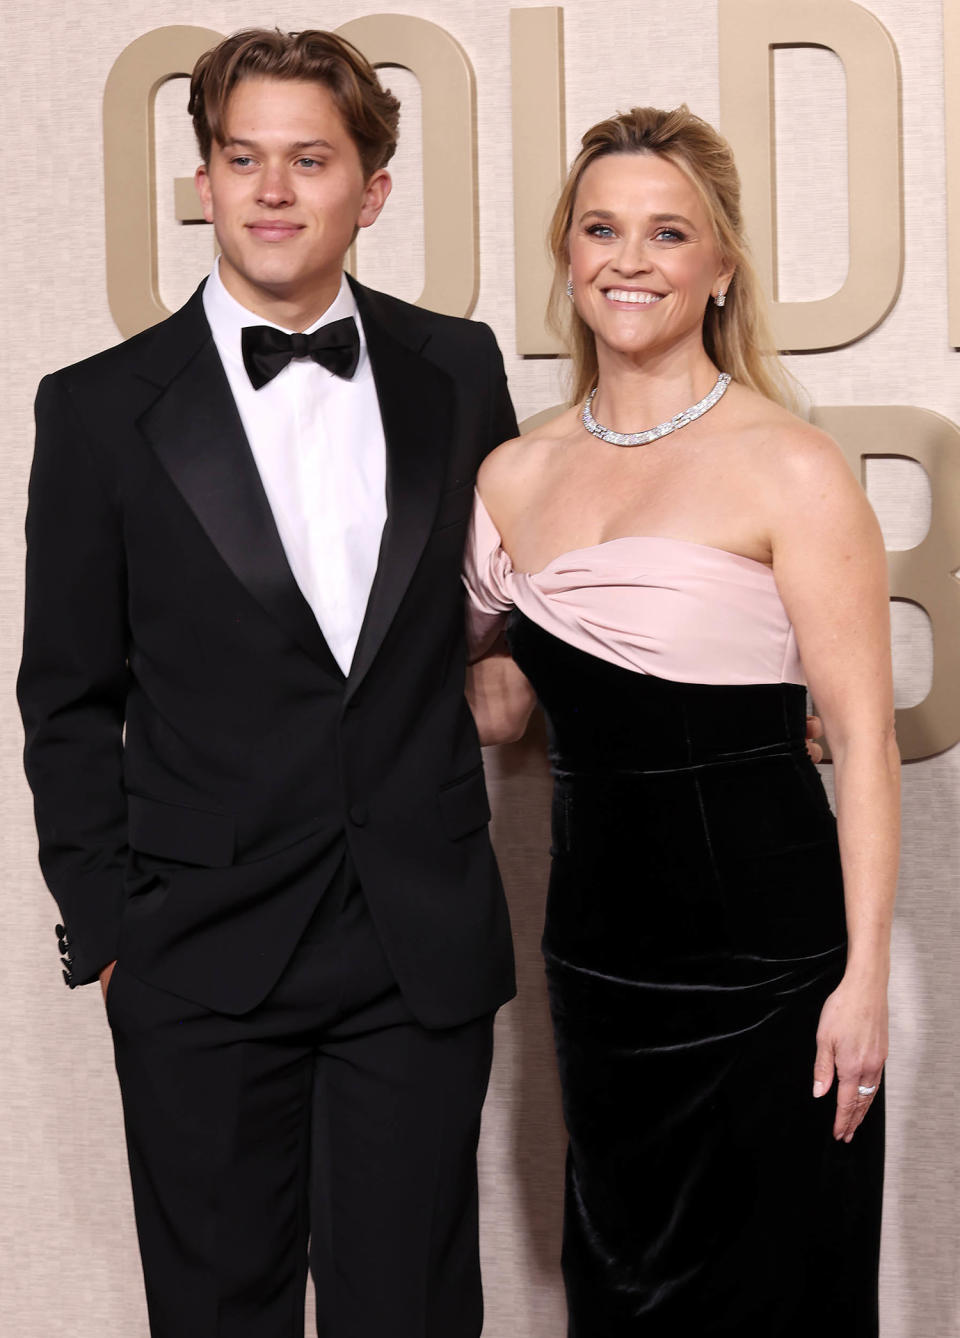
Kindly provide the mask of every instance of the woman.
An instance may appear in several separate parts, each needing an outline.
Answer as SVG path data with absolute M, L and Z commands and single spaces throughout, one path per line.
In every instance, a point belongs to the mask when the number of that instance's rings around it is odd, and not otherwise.
M 579 1338 L 785 1338 L 875 1335 L 883 1139 L 881 1076 L 887 1048 L 886 987 L 897 853 L 898 759 L 894 737 L 885 556 L 875 517 L 834 442 L 786 410 L 785 375 L 767 351 L 760 300 L 742 236 L 736 171 L 727 144 L 685 107 L 669 112 L 637 108 L 588 130 L 554 215 L 555 297 L 569 306 L 575 406 L 538 431 L 497 448 L 482 467 L 466 576 L 476 648 L 489 643 L 507 615 L 510 651 L 547 712 L 554 778 L 553 855 L 544 948 L 570 1141 L 563 1258 L 572 1334 Z M 484 738 L 497 737 L 530 708 L 522 675 L 501 656 L 479 666 L 473 694 Z M 804 747 L 805 682 L 809 685 L 834 753 L 837 822 Z

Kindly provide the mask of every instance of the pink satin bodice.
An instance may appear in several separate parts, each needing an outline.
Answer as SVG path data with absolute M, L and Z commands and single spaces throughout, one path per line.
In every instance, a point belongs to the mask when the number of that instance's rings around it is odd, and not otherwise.
M 805 681 L 794 632 L 779 595 L 772 570 L 756 560 L 691 541 L 651 536 L 625 537 L 559 555 L 538 573 L 516 572 L 485 506 L 477 493 L 465 556 L 464 581 L 468 594 L 468 644 L 474 659 L 492 642 L 513 606 L 551 634 L 589 653 L 630 670 L 680 682 L 730 685 Z

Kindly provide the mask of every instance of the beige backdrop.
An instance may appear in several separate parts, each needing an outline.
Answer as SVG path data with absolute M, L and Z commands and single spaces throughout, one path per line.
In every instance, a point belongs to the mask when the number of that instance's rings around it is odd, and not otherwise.
M 3 675 L 0 796 L 5 892 L 0 902 L 2 1142 L 0 1146 L 0 1331 L 22 1338 L 145 1338 L 146 1328 L 110 1045 L 97 990 L 67 991 L 60 985 L 53 932 L 56 911 L 38 876 L 29 799 L 20 769 L 21 732 L 13 701 L 21 615 L 22 516 L 31 445 L 31 400 L 39 376 L 117 340 L 106 302 L 100 109 L 105 77 L 120 51 L 138 35 L 165 24 L 195 24 L 226 32 L 251 23 L 332 27 L 375 10 L 419 15 L 447 27 L 467 51 L 477 76 L 480 290 L 475 316 L 490 322 L 500 337 L 521 418 L 562 399 L 559 363 L 515 356 L 509 11 L 505 0 L 383 0 L 369 8 L 340 0 L 316 7 L 212 0 L 89 0 L 68 10 L 54 0 L 3 1 L 2 134 L 6 204 L 0 222 L 5 277 L 0 387 L 8 430 L 0 506 L 0 671 Z M 955 1338 L 960 1331 L 960 1158 L 955 1091 L 960 1064 L 960 986 L 955 965 L 960 936 L 959 748 L 906 768 L 904 868 L 896 929 L 889 1078 L 889 1152 L 882 1286 L 883 1338 Z M 521 994 L 499 1017 L 496 1069 L 486 1110 L 481 1160 L 484 1256 L 489 1338 L 560 1338 L 565 1328 L 557 1264 L 563 1142 L 537 946 L 546 873 L 547 789 L 538 725 L 523 743 L 488 756 L 497 844 L 511 896 L 520 966 Z M 902 292 L 891 314 L 871 335 L 843 349 L 790 359 L 815 404 L 916 404 L 960 422 L 960 356 L 948 345 L 942 21 L 939 0 L 870 0 L 898 47 L 902 74 L 906 257 Z M 671 105 L 683 100 L 714 122 L 719 110 L 717 11 L 704 0 L 569 0 L 564 7 L 568 152 L 573 153 L 577 132 L 613 110 L 641 102 Z M 802 301 L 827 295 L 842 283 L 847 263 L 843 70 L 828 50 L 804 48 L 776 52 L 781 298 Z M 359 272 L 364 281 L 415 299 L 421 282 L 417 84 L 411 75 L 387 72 L 406 109 L 395 194 L 381 223 L 361 240 Z M 165 87 L 157 104 L 162 294 L 172 307 L 192 290 L 210 260 L 209 231 L 174 221 L 171 179 L 194 167 L 182 81 Z M 923 538 L 929 506 L 927 478 L 907 460 L 871 463 L 867 483 L 891 548 L 908 548 Z M 894 616 L 898 704 L 914 704 L 927 693 L 933 647 L 926 616 L 913 605 L 897 604 Z

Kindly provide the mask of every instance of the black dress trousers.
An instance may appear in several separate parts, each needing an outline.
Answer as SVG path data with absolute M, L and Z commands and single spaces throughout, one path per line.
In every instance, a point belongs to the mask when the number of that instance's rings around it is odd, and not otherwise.
M 476 1147 L 492 1052 L 492 1015 L 446 1030 L 426 1030 L 413 1018 L 397 988 L 356 879 L 347 866 L 323 901 L 280 982 L 260 1006 L 240 1017 L 218 1014 L 146 984 L 117 964 L 106 1000 L 123 1100 L 135 1206 L 153 1338 L 292 1338 L 302 1336 L 307 1258 L 315 1281 L 319 1338 L 478 1338 L 482 1325 L 477 1218 Z

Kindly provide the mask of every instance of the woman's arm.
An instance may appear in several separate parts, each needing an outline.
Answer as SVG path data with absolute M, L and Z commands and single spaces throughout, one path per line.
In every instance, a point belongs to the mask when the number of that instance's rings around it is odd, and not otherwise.
M 886 992 L 899 844 L 899 756 L 895 742 L 886 557 L 876 517 L 835 443 L 814 429 L 798 425 L 776 460 L 777 488 L 771 537 L 776 581 L 796 634 L 809 685 L 833 755 L 837 814 L 849 947 L 844 979 L 823 1007 L 817 1038 L 814 1096 L 826 1094 L 836 1070 L 838 1085 L 835 1137 L 849 1141 L 868 1108 L 887 1054 Z
M 502 636 L 484 656 L 467 668 L 466 696 L 475 719 L 481 746 L 514 742 L 522 737 L 535 702 L 535 695 L 528 681 L 516 665 L 507 649 L 505 640 Z
M 532 689 L 510 655 L 503 630 L 509 610 L 513 607 L 512 568 L 493 517 L 500 512 L 495 502 L 493 515 L 481 498 L 481 483 L 486 496 L 515 495 L 517 487 L 515 472 L 522 440 L 515 438 L 499 445 L 484 461 L 478 473 L 478 491 L 464 556 L 463 580 L 466 590 L 466 624 L 468 659 L 466 693 L 482 745 L 513 742 L 522 737 L 536 698 Z

